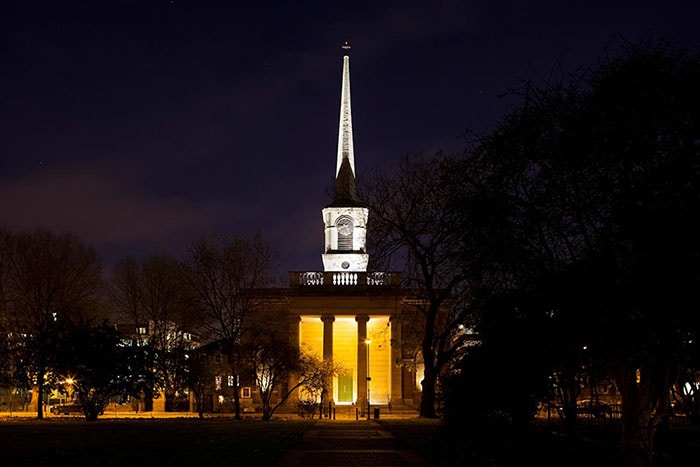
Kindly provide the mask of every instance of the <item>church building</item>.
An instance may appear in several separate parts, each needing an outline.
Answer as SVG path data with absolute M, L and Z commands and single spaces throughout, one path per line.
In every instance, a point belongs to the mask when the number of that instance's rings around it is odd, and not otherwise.
M 289 271 L 290 286 L 272 291 L 263 306 L 283 326 L 280 330 L 295 348 L 330 362 L 340 370 L 326 383 L 327 387 L 322 402 L 300 389 L 285 401 L 279 413 L 296 411 L 299 400 L 321 402 L 323 407 L 335 406 L 337 412 L 359 416 L 368 416 L 371 409 L 416 409 L 420 401 L 420 378 L 422 374 L 415 361 L 415 339 L 407 339 L 402 334 L 402 316 L 412 310 L 409 291 L 400 287 L 400 272 L 368 272 L 369 257 L 366 247 L 368 229 L 369 209 L 363 205 L 357 193 L 350 88 L 350 57 L 346 54 L 343 59 L 340 114 L 334 195 L 330 204 L 321 209 L 324 236 L 318 235 L 323 271 Z M 260 403 L 254 381 L 243 373 L 239 386 L 234 377 L 226 374 L 230 367 L 227 362 L 217 360 L 220 372 L 204 406 L 206 411 L 230 412 L 233 391 L 239 390 L 242 410 L 247 413 L 260 411 Z M 287 387 L 280 389 L 271 402 L 277 404 L 282 394 L 295 385 L 293 378 Z M 205 353 L 217 354 L 215 342 L 212 349 L 204 349 Z
M 399 317 L 406 304 L 406 292 L 400 289 L 400 272 L 371 272 L 367 270 L 369 257 L 366 248 L 369 210 L 359 200 L 356 189 L 356 172 L 353 136 L 350 84 L 350 57 L 346 54 L 343 59 L 340 116 L 337 155 L 335 171 L 335 190 L 332 202 L 322 209 L 324 236 L 322 259 L 323 271 L 314 272 L 302 271 L 290 272 L 290 285 L 286 295 L 290 340 L 304 351 L 311 352 L 340 366 L 342 370 L 334 377 L 327 397 L 337 406 L 355 406 L 362 415 L 371 406 L 416 406 L 420 396 L 414 365 L 403 365 L 408 361 L 402 351 L 401 323 Z

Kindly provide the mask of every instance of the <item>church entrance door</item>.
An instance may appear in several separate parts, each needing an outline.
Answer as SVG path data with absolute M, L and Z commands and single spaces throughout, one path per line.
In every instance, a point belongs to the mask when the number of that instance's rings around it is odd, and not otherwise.
M 352 373 L 338 373 L 338 402 L 344 403 L 342 402 L 348 403 L 353 402 L 353 382 Z

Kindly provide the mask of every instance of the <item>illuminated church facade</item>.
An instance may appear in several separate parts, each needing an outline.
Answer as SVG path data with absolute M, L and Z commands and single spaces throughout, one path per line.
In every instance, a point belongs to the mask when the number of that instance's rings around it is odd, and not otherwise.
M 285 298 L 291 342 L 299 345 L 300 349 L 333 361 L 341 370 L 334 376 L 326 397 L 337 406 L 356 406 L 362 414 L 369 403 L 373 406 L 415 406 L 419 398 L 419 386 L 416 380 L 415 365 L 403 365 L 408 360 L 404 354 L 400 315 L 407 304 L 405 294 L 400 287 L 400 273 L 367 271 L 369 256 L 366 249 L 369 210 L 357 199 L 350 88 L 350 58 L 345 54 L 343 61 L 339 131 L 335 178 L 335 191 L 333 201 L 322 210 L 324 233 L 324 244 L 322 256 L 323 272 L 290 272 L 290 285 Z

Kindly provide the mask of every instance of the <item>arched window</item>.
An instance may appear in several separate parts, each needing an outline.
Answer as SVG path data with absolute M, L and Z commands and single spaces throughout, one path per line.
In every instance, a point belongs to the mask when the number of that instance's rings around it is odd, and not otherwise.
M 336 227 L 338 234 L 338 250 L 345 251 L 351 251 L 353 248 L 353 221 L 351 217 L 347 216 L 343 216 L 338 219 L 336 223 Z

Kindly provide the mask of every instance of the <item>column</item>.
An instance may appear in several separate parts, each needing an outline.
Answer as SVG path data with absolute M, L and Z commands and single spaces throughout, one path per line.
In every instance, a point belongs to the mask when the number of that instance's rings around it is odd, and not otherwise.
M 358 370 L 357 395 L 357 406 L 360 410 L 360 413 L 364 416 L 367 404 L 367 347 L 366 343 L 367 335 L 367 323 L 370 318 L 366 315 L 357 315 L 355 319 L 358 324 L 358 339 L 357 348 L 358 362 L 357 366 Z
M 335 321 L 335 317 L 330 315 L 324 315 L 320 317 L 324 325 L 323 328 L 323 359 L 333 361 L 333 322 Z
M 402 391 L 402 374 L 403 370 L 402 359 L 402 346 L 401 323 L 394 317 L 390 317 L 391 335 L 391 341 L 394 345 L 391 345 L 391 393 L 390 397 L 393 404 L 402 403 L 405 396 Z
M 299 347 L 299 329 L 302 318 L 296 314 L 290 314 L 288 317 L 288 328 L 289 342 L 292 347 L 298 349 Z M 291 374 L 288 379 L 286 387 L 283 387 L 281 393 L 286 393 L 287 390 L 296 384 L 296 378 Z M 291 397 L 285 402 L 285 407 L 293 408 L 296 400 L 293 401 Z M 298 398 L 298 389 L 296 397 Z
M 333 324 L 335 320 L 335 317 L 331 315 L 324 315 L 320 317 L 323 324 L 323 361 L 333 363 Z M 334 391 L 333 386 L 333 376 L 331 375 L 326 378 L 325 385 L 325 392 L 322 392 L 321 399 L 322 406 L 324 411 L 327 410 L 328 404 L 333 398 Z M 329 411 L 328 417 L 330 418 L 332 414 Z
M 288 328 L 289 342 L 292 347 L 299 348 L 299 325 L 301 321 L 301 316 L 294 314 L 288 316 Z

